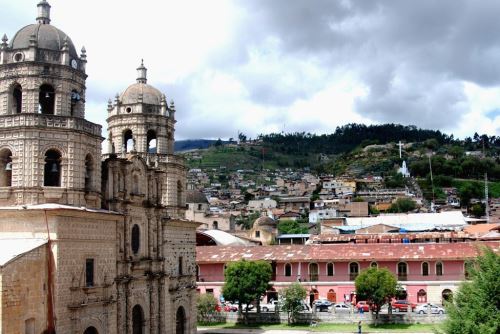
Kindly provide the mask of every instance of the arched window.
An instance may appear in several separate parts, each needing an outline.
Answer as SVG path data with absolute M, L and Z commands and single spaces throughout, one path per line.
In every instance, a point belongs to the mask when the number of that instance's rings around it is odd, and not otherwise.
M 11 102 L 12 101 L 11 107 L 11 111 L 13 114 L 17 114 L 22 112 L 22 87 L 18 84 L 17 84 L 13 86 Z
M 98 334 L 98 332 L 96 328 L 91 326 L 92 327 L 88 327 L 84 332 L 84 334 Z
M 132 227 L 131 238 L 131 246 L 133 254 L 137 254 L 139 252 L 140 244 L 140 229 L 138 225 L 136 224 Z
M 422 276 L 428 276 L 429 274 L 429 264 L 427 262 L 423 262 L 422 265 Z
M 442 304 L 444 304 L 446 302 L 451 302 L 453 298 L 453 294 L 451 290 L 449 289 L 444 289 L 442 292 Z
M 420 303 L 425 303 L 427 302 L 427 298 L 426 291 L 422 289 L 420 289 L 417 294 L 417 302 Z
M 334 276 L 334 264 L 332 263 L 328 263 L 327 266 L 327 276 Z
M 75 116 L 75 115 L 78 110 L 79 103 L 81 99 L 80 93 L 78 91 L 74 90 L 72 90 L 70 98 L 71 98 L 71 108 L 70 113 L 71 111 L 71 116 Z
M 212 228 L 214 229 L 218 229 L 218 222 L 217 221 L 213 221 Z
M 130 130 L 126 130 L 123 135 L 123 152 L 126 153 L 135 150 L 135 144 L 133 136 L 133 132 L 129 129 Z
M 35 318 L 28 318 L 30 319 L 25 320 L 25 334 L 35 334 Z M 85 333 L 83 334 L 88 334 L 86 333 Z
M 359 273 L 359 264 L 355 262 L 353 262 L 349 264 L 349 272 L 350 280 L 355 280 Z
M 85 159 L 85 191 L 90 191 L 92 190 L 93 174 L 94 164 L 92 156 L 88 153 Z
M 319 268 L 317 263 L 310 263 L 309 266 L 309 280 L 312 281 L 318 281 L 319 275 Z
M 465 261 L 464 264 L 464 275 L 465 279 L 470 279 L 471 274 L 474 269 L 474 263 L 470 261 Z
M 180 206 L 182 205 L 182 203 L 183 187 L 181 181 L 177 181 L 177 205 Z
M 149 130 L 147 133 L 147 152 L 150 153 L 157 153 L 157 136 L 155 131 L 153 130 Z
M 443 266 L 442 262 L 437 262 L 435 267 L 436 271 L 436 276 L 442 276 L 443 274 Z
M 407 278 L 408 273 L 407 268 L 407 264 L 404 262 L 399 262 L 398 265 L 398 280 L 406 280 Z
M 8 149 L 4 149 L 0 151 L 0 187 L 10 187 L 12 184 L 12 154 L 10 150 Z
M 184 257 L 180 256 L 178 258 L 178 275 L 181 276 L 184 274 L 183 271 L 183 258 Z
M 176 334 L 183 334 L 185 333 L 186 317 L 184 309 L 181 305 L 177 310 L 176 315 Z
M 139 194 L 139 176 L 137 175 L 133 175 L 132 182 L 133 182 L 132 189 L 132 193 L 135 194 Z
M 144 333 L 143 328 L 144 330 L 144 315 L 142 307 L 139 305 L 135 305 L 132 310 L 132 334 L 142 334 Z
M 61 187 L 61 155 L 58 151 L 51 149 L 46 152 L 45 156 L 44 179 L 44 186 Z
M 200 280 L 200 269 L 199 265 L 196 265 L 196 281 L 199 282 Z
M 286 277 L 290 277 L 292 274 L 292 267 L 290 263 L 286 263 L 284 268 L 285 274 Z
M 53 115 L 54 114 L 55 104 L 55 91 L 54 89 L 51 85 L 45 84 L 41 86 L 40 85 L 39 94 L 39 99 L 40 113 L 45 114 L 49 114 Z
M 376 268 L 377 270 L 378 266 L 378 263 L 374 261 L 370 263 L 370 267 L 372 268 Z

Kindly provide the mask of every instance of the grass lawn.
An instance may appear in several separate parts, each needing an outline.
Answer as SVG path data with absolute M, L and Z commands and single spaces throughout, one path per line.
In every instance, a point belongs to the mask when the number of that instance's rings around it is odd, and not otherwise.
M 320 323 L 315 327 L 307 325 L 268 324 L 257 324 L 247 325 L 231 323 L 218 323 L 217 324 L 203 325 L 199 325 L 200 328 L 213 328 L 236 329 L 242 329 L 247 328 L 252 329 L 275 330 L 304 330 L 318 332 L 350 333 L 357 332 L 357 324 L 342 324 Z M 400 333 L 432 333 L 435 328 L 440 325 L 430 324 L 398 324 L 372 325 L 362 324 L 363 332 L 376 333 L 389 333 L 393 332 Z

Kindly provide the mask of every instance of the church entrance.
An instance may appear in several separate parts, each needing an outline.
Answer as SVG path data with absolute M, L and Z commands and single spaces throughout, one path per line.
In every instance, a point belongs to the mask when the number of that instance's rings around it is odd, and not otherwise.
M 132 312 L 132 333 L 135 334 L 143 334 L 144 316 L 142 308 L 140 305 L 137 305 L 133 307 Z
M 176 334 L 184 334 L 185 332 L 185 326 L 186 318 L 184 309 L 182 306 L 178 308 L 176 315 Z

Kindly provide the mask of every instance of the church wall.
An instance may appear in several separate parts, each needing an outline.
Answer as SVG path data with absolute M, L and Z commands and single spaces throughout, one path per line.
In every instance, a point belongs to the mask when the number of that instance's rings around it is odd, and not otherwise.
M 0 268 L 0 333 L 26 333 L 25 328 L 27 324 L 32 324 L 35 333 L 40 333 L 46 328 L 47 318 L 47 311 L 46 307 L 47 303 L 47 269 L 46 246 L 45 244 L 18 257 Z
M 58 269 L 55 278 L 56 290 L 55 301 L 56 299 L 57 331 L 63 333 L 81 333 L 88 327 L 92 325 L 98 329 L 108 328 L 107 333 L 115 333 L 116 313 L 116 289 L 115 284 L 117 256 L 116 251 L 116 224 L 123 219 L 120 215 L 113 214 L 64 211 L 49 217 L 57 222 L 58 230 L 57 242 L 55 244 L 55 264 Z M 86 282 L 85 272 L 87 259 L 94 259 L 94 283 L 90 286 Z
M 167 323 L 167 333 L 175 333 L 176 313 L 180 305 L 184 308 L 187 317 L 186 322 L 186 333 L 196 333 L 196 259 L 195 261 L 196 251 L 195 247 L 196 241 L 196 236 L 195 227 L 199 224 L 191 222 L 172 220 L 164 223 L 163 234 L 164 245 L 163 250 L 165 258 L 165 274 L 170 277 L 168 284 L 168 289 L 169 295 L 166 296 L 166 319 L 170 319 Z M 181 262 L 182 270 L 179 269 Z

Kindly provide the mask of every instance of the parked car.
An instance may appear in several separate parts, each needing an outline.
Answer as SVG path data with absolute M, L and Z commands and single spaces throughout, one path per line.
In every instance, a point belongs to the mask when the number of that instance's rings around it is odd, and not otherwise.
M 333 305 L 332 310 L 336 313 L 351 313 L 351 306 L 344 303 L 338 303 Z
M 279 306 L 278 301 L 274 300 L 273 300 L 269 303 L 265 304 L 261 304 L 261 311 L 266 312 L 275 312 L 278 307 L 279 310 Z
M 316 311 L 323 312 L 328 312 L 330 308 L 334 305 L 333 303 L 327 300 L 321 299 L 323 300 L 317 300 L 313 303 L 313 307 L 314 307 Z
M 428 314 L 429 312 L 432 314 L 444 314 L 445 312 L 445 310 L 440 306 L 434 304 L 428 303 L 426 304 L 418 305 L 415 310 L 417 314 Z
M 238 310 L 238 305 L 229 303 L 226 303 L 224 307 L 224 311 L 229 312 L 237 312 Z
M 370 310 L 370 306 L 367 301 L 358 301 L 358 303 L 356 305 L 356 309 L 359 313 L 362 309 L 363 312 L 368 312 Z
M 396 300 L 391 303 L 392 309 L 393 309 L 399 312 L 403 311 L 406 312 L 410 309 L 412 310 L 410 311 L 414 311 L 417 306 L 417 304 L 408 302 L 407 300 Z

